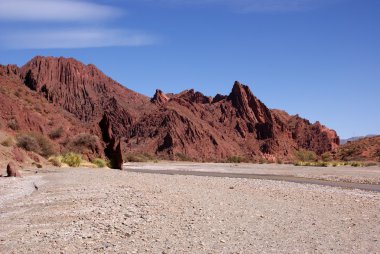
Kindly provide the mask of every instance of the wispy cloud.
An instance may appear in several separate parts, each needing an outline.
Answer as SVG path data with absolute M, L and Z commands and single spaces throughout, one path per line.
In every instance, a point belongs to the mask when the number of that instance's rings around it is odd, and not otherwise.
M 91 29 L 84 28 L 80 29 L 45 30 L 15 31 L 7 33 L 0 37 L 0 42 L 6 49 L 45 49 L 64 48 L 68 49 L 73 48 L 91 48 L 100 47 L 123 46 L 141 46 L 150 45 L 156 43 L 158 39 L 157 38 L 142 32 L 134 31 L 129 31 L 117 29 Z
M 158 40 L 153 36 L 143 32 L 126 29 L 115 28 L 109 21 L 116 18 L 120 18 L 125 11 L 105 3 L 101 4 L 84 0 L 0 0 L 0 26 L 6 24 L 0 34 L 0 48 L 7 49 L 46 49 L 69 48 L 90 48 L 99 47 L 128 46 L 142 46 L 156 43 Z
M 0 0 L 0 20 L 17 21 L 86 21 L 103 20 L 119 16 L 123 13 L 119 9 L 109 6 L 84 1 L 64 0 Z
M 232 8 L 236 11 L 245 12 L 278 12 L 299 11 L 308 10 L 318 8 L 327 5 L 335 3 L 343 0 L 154 0 L 144 0 L 146 1 L 164 4 L 169 5 L 213 5 L 226 6 Z

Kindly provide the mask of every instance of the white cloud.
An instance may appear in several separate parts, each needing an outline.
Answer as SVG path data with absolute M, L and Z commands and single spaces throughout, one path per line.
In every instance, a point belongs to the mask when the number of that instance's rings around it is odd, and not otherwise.
M 4 48 L 13 49 L 43 49 L 66 48 L 87 48 L 121 46 L 142 46 L 156 43 L 158 39 L 142 32 L 120 30 L 118 29 L 86 29 L 81 29 L 46 30 L 14 31 L 8 33 L 6 32 L 0 35 L 0 43 Z
M 13 21 L 59 21 L 63 22 L 72 21 L 89 21 L 109 19 L 120 15 L 123 13 L 118 9 L 110 6 L 87 2 L 82 0 L 74 1 L 76 0 L 0 0 L 0 20 Z
M 0 0 L 0 22 L 6 25 L 0 34 L 0 48 L 7 49 L 32 49 L 83 48 L 108 47 L 119 46 L 141 46 L 153 44 L 158 41 L 155 37 L 142 32 L 134 31 L 126 29 L 117 29 L 108 22 L 111 19 L 119 17 L 125 12 L 108 4 L 100 4 L 93 1 L 85 0 Z

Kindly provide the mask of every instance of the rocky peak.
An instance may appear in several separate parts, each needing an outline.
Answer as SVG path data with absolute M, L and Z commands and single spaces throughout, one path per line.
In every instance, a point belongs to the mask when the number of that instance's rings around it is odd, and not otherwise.
M 109 101 L 113 96 L 120 109 L 128 107 L 132 112 L 137 108 L 144 108 L 144 103 L 146 106 L 146 97 L 139 94 L 121 86 L 121 85 L 107 76 L 92 64 L 86 65 L 72 58 L 54 57 L 45 57 L 37 56 L 30 61 L 21 68 L 21 75 L 26 85 L 31 89 L 36 91 L 41 94 L 50 102 L 60 106 L 67 111 L 73 114 L 82 121 L 88 122 L 95 118 L 100 118 L 104 112 L 104 108 L 109 104 Z
M 151 102 L 156 104 L 158 105 L 162 105 L 169 101 L 169 97 L 164 94 L 161 90 L 157 89 L 152 99 L 151 98 Z
M 0 65 L 0 75 L 3 76 L 19 76 L 19 67 L 16 65 Z
M 190 89 L 183 92 L 178 95 L 179 98 L 184 99 L 190 102 L 203 104 L 210 103 L 212 102 L 212 98 L 205 95 L 199 92 L 195 92 L 194 89 Z
M 272 118 L 270 110 L 259 100 L 255 97 L 251 91 L 248 86 L 244 85 L 237 81 L 236 81 L 228 98 L 236 109 L 239 115 L 246 118 L 251 122 L 256 123 L 260 123 L 271 122 Z

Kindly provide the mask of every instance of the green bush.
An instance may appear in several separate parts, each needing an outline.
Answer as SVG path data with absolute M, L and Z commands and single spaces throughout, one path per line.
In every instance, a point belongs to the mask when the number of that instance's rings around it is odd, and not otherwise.
M 57 139 L 61 137 L 62 137 L 62 135 L 64 131 L 63 127 L 61 125 L 61 127 L 54 129 L 49 132 L 49 137 L 52 139 Z
M 81 155 L 73 153 L 68 153 L 64 155 L 61 161 L 66 164 L 70 166 L 71 167 L 79 167 L 82 161 L 82 159 Z
M 93 162 L 91 163 L 95 164 L 98 168 L 102 168 L 106 167 L 107 163 L 106 161 L 100 158 L 97 158 L 91 161 Z
M 298 159 L 299 160 L 304 162 L 308 162 L 315 161 L 317 160 L 317 156 L 315 152 L 306 150 L 298 150 L 300 151 L 296 151 L 295 154 Z

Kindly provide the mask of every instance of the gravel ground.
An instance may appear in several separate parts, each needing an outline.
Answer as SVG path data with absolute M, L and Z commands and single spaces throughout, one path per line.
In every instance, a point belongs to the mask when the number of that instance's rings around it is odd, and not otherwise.
M 380 253 L 380 193 L 275 181 L 187 176 L 177 176 L 133 173 L 112 170 L 90 169 L 62 169 L 57 171 L 29 176 L 19 179 L 0 178 L 0 195 L 7 198 L 0 198 L 0 253 Z M 33 183 L 38 186 L 38 190 L 34 189 Z
M 208 163 L 180 162 L 167 162 L 154 163 L 128 163 L 124 164 L 124 169 L 138 169 L 142 170 L 146 169 L 151 170 L 172 170 L 185 171 L 208 172 L 249 174 L 266 175 L 273 175 L 290 176 L 314 179 L 355 183 L 376 184 L 380 184 L 380 166 L 364 167 L 338 166 L 340 167 L 318 167 L 296 166 L 288 164 L 257 164 L 243 163 L 239 164 L 229 163 Z

